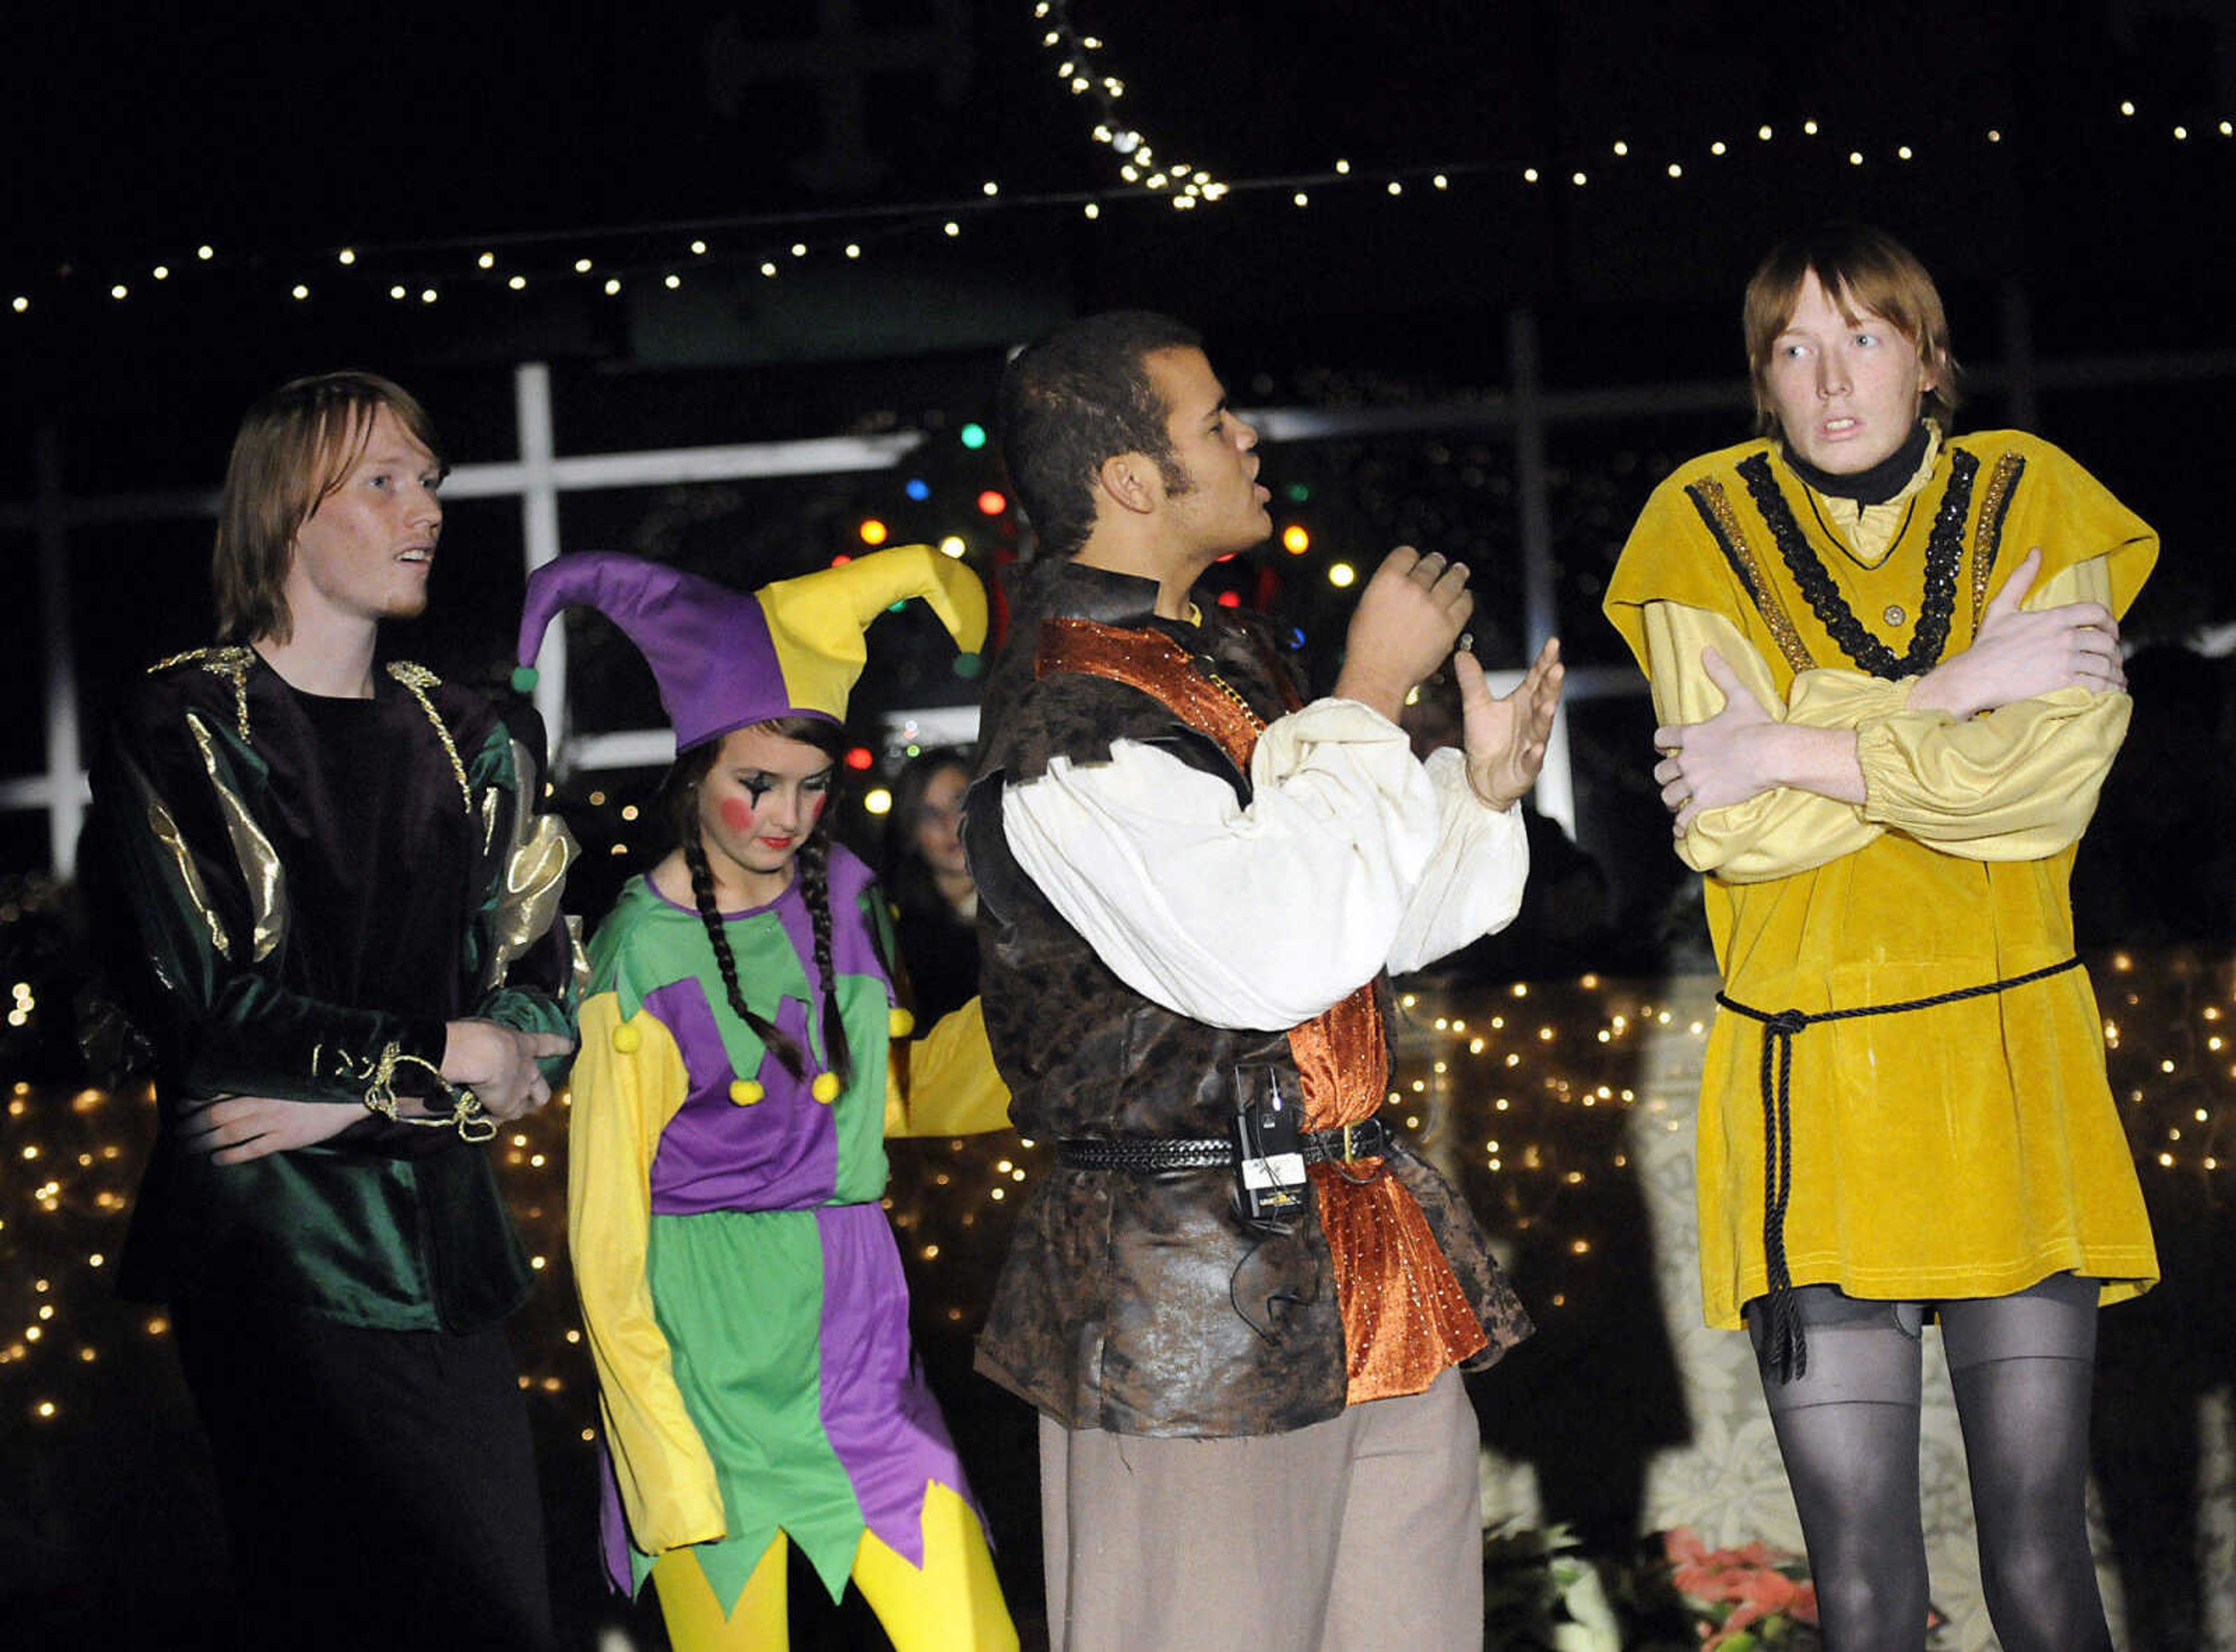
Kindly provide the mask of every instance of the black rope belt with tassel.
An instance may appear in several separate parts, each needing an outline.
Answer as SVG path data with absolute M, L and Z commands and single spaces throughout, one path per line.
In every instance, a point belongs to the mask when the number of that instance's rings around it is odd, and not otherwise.
M 1793 1038 L 1809 1027 L 1826 1023 L 1919 1010 L 1998 993 L 2054 977 L 2079 966 L 2077 957 L 2016 977 L 1910 1001 L 1808 1013 L 1797 1009 L 1767 1011 L 1739 1002 L 1720 991 L 1716 1003 L 1764 1026 L 1759 1077 L 1765 1132 L 1765 1195 L 1764 1234 L 1767 1284 L 1767 1364 L 1782 1382 L 1805 1375 L 1806 1350 L 1785 1251 L 1784 1227 L 1792 1190 L 1792 1133 L 1789 1095 Z

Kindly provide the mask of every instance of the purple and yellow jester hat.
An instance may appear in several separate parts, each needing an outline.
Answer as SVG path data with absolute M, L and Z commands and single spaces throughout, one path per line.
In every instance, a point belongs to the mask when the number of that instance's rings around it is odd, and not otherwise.
M 965 654 L 982 648 L 987 628 L 987 601 L 978 580 L 965 566 L 928 545 L 912 544 L 869 553 L 837 566 L 770 584 L 749 595 L 681 570 L 622 554 L 591 551 L 560 556 L 530 574 L 518 637 L 515 685 L 524 692 L 534 684 L 534 663 L 550 620 L 569 606 L 597 609 L 629 635 L 651 667 L 681 754 L 745 726 L 790 715 L 843 721 L 849 695 L 866 661 L 864 631 L 877 616 L 905 598 L 924 597 Z

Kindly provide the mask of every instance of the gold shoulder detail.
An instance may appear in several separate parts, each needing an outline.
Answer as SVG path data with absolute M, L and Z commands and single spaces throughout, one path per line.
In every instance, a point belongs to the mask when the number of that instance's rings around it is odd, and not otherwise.
M 433 705 L 427 690 L 440 684 L 441 679 L 428 668 L 409 661 L 392 661 L 386 666 L 387 674 L 415 698 L 435 731 L 450 763 L 468 817 L 472 818 L 474 808 L 470 786 L 454 738 Z
M 415 662 L 405 661 L 396 661 L 389 663 L 385 669 L 391 678 L 408 688 L 424 689 L 440 686 L 442 679 L 431 669 Z
M 245 743 L 250 737 L 247 698 L 247 681 L 249 669 L 256 658 L 253 648 L 245 643 L 195 648 L 169 656 L 147 668 L 150 676 L 192 662 L 215 675 L 228 678 L 233 688 L 238 734 Z
M 158 661 L 147 668 L 147 675 L 156 675 L 187 663 L 201 663 L 207 669 L 227 675 L 237 668 L 244 669 L 253 657 L 253 648 L 245 644 L 212 646 L 187 650 Z

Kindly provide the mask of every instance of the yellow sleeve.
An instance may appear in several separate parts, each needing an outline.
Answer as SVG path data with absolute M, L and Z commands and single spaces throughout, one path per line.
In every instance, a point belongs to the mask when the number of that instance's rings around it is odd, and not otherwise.
M 1863 727 L 1857 754 L 1867 784 L 1864 817 L 1956 856 L 1983 861 L 2033 860 L 2055 852 L 2077 840 L 2093 814 L 2101 788 L 2127 728 L 2132 703 L 2127 695 L 2072 688 L 2015 703 L 1960 723 L 1939 714 L 1901 712 Z M 2113 605 L 2116 593 L 2108 557 L 2099 556 L 2061 570 L 2043 582 L 2025 603 L 2030 610 L 2086 600 Z
M 609 991 L 590 998 L 581 1011 L 581 1047 L 574 1069 L 569 1129 L 569 1234 L 576 1284 L 601 1388 L 601 1409 L 628 1526 L 638 1547 L 652 1554 L 726 1536 L 726 1518 L 712 1459 L 688 1415 L 673 1374 L 670 1351 L 656 1322 L 645 1269 L 650 1217 L 650 1168 L 661 1133 L 686 1096 L 687 1077 L 674 1036 L 658 1019 L 641 1010 L 623 1023 L 616 996 Z
M 985 1030 L 982 999 L 977 997 L 940 1020 L 922 1040 L 892 1042 L 885 1132 L 889 1136 L 963 1135 L 1009 1129 L 1009 1092 L 996 1070 Z
M 1652 601 L 1640 612 L 1654 704 L 1659 724 L 1700 723 L 1723 709 L 1724 697 L 1700 664 L 1703 649 L 1714 646 L 1776 719 L 1818 727 L 1852 728 L 1900 707 L 1909 688 L 1847 670 L 1812 670 L 1796 676 L 1790 698 L 1779 695 L 1769 668 L 1732 622 L 1720 614 L 1664 601 Z M 1855 806 L 1799 789 L 1779 787 L 1721 809 L 1702 811 L 1679 841 L 1678 853 L 1688 866 L 1735 882 L 1758 882 L 1804 872 L 1862 848 L 1884 830 Z

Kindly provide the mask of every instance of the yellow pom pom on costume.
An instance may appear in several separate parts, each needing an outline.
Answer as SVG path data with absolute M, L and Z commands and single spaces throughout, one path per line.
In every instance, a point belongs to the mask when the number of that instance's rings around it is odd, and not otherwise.
M 891 1037 L 897 1038 L 907 1037 L 912 1031 L 915 1025 L 913 1015 L 906 1008 L 896 1005 L 889 1011 L 889 1032 Z
M 766 1093 L 764 1086 L 757 1081 L 745 1078 L 733 1079 L 729 1088 L 729 1097 L 733 1103 L 740 1106 L 750 1106 L 763 1099 Z
M 636 1026 L 628 1023 L 615 1025 L 611 1035 L 612 1046 L 616 1052 L 626 1055 L 633 1053 L 639 1049 L 641 1040 L 641 1031 Z
M 817 1076 L 811 1086 L 811 1094 L 817 1102 L 826 1106 L 832 1104 L 838 1098 L 841 1089 L 840 1082 L 835 1074 L 825 1072 Z

